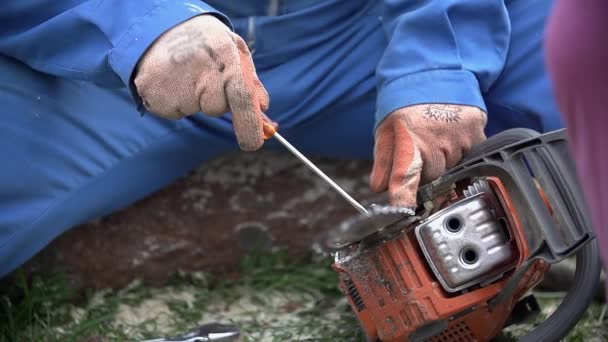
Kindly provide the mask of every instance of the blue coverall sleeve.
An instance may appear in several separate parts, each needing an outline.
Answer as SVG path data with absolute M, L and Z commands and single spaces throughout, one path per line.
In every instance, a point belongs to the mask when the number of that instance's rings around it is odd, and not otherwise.
M 378 87 L 377 109 L 375 118 L 376 126 L 389 114 L 395 110 L 412 105 L 427 103 L 449 103 L 475 106 L 486 110 L 482 94 L 487 91 L 498 77 L 505 63 L 509 45 L 511 29 L 507 10 L 503 1 L 491 0 L 384 0 L 383 24 L 388 41 L 388 45 L 377 69 Z
M 0 5 L 0 53 L 14 58 L 41 72 L 56 76 L 92 82 L 102 87 L 113 88 L 129 87 L 136 105 L 142 104 L 132 84 L 133 73 L 140 58 L 146 50 L 163 32 L 184 21 L 198 15 L 208 13 L 216 15 L 232 29 L 230 21 L 223 15 L 205 3 L 195 0 L 93 0 L 85 1 L 61 0 L 53 1 L 31 0 L 4 0 Z

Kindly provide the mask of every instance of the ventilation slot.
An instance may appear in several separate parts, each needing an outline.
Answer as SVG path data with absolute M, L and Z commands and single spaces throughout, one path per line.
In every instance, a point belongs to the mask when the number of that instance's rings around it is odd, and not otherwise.
M 469 327 L 465 323 L 461 322 L 445 331 L 427 340 L 429 342 L 471 342 L 477 340 L 471 331 Z
M 344 279 L 344 283 L 346 287 L 349 296 L 359 312 L 365 309 L 365 306 L 359 294 L 359 293 L 354 284 L 350 278 L 345 277 Z

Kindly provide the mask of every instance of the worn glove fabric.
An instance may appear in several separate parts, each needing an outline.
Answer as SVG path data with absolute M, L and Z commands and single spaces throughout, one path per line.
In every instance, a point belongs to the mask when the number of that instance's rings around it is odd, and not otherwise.
M 268 93 L 259 80 L 248 48 L 245 42 L 213 15 L 200 15 L 172 28 L 157 39 L 144 55 L 139 63 L 134 82 L 138 93 L 148 111 L 168 119 L 177 119 L 200 112 L 213 116 L 220 116 L 230 111 L 233 115 L 233 123 L 237 140 L 241 149 L 250 151 L 258 149 L 263 143 L 263 113 L 268 109 L 269 101 Z
M 456 165 L 471 147 L 486 139 L 484 131 L 487 120 L 486 113 L 476 107 L 439 104 L 424 104 L 411 106 L 394 111 L 379 125 L 375 135 L 374 164 L 370 179 L 370 185 L 373 191 L 378 192 L 388 191 L 391 205 L 412 208 L 417 206 L 416 195 L 419 184 L 433 181 L 448 169 Z

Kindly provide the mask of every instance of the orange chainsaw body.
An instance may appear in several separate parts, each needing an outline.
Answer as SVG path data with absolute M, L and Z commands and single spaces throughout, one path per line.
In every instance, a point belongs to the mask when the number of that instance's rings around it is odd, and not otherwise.
M 404 229 L 403 233 L 387 241 L 336 260 L 333 267 L 340 275 L 340 284 L 369 341 L 411 341 L 413 333 L 431 329 L 439 332 L 423 339 L 431 342 L 456 341 L 488 341 L 500 334 L 517 303 L 527 291 L 538 284 L 549 267 L 548 263 L 538 260 L 528 270 L 518 283 L 514 295 L 493 308 L 488 302 L 500 293 L 514 271 L 531 255 L 523 227 L 504 186 L 498 178 L 488 176 L 487 180 L 499 204 L 499 209 L 510 237 L 510 247 L 513 251 L 510 269 L 487 283 L 475 285 L 461 291 L 446 291 L 431 268 L 412 229 Z M 453 191 L 451 198 L 441 205 L 445 208 L 461 198 Z M 432 325 L 441 323 L 443 327 L 438 329 Z

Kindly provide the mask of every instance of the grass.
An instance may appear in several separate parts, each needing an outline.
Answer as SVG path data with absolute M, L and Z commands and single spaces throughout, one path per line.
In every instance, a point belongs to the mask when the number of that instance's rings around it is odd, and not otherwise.
M 168 286 L 161 288 L 146 287 L 137 282 L 119 291 L 100 291 L 86 295 L 84 301 L 76 301 L 77 297 L 60 275 L 45 279 L 35 278 L 29 281 L 22 275 L 17 277 L 16 287 L 21 291 L 19 296 L 2 295 L 0 303 L 0 341 L 138 341 L 181 334 L 203 323 L 214 322 L 235 323 L 241 328 L 242 341 L 364 341 L 356 320 L 337 285 L 337 274 L 330 268 L 331 260 L 325 259 L 288 262 L 284 251 L 270 254 L 258 254 L 244 259 L 242 277 L 236 280 L 218 280 L 201 273 L 177 275 Z M 603 305 L 594 304 L 565 341 L 602 341 L 608 339 Z M 543 319 L 543 314 L 530 324 L 513 326 L 507 329 L 502 340 L 515 340 Z M 560 295 L 538 295 L 546 314 L 559 303 Z

